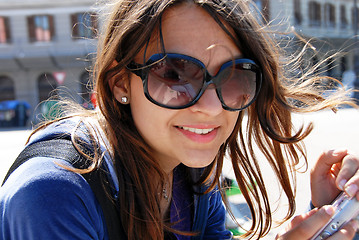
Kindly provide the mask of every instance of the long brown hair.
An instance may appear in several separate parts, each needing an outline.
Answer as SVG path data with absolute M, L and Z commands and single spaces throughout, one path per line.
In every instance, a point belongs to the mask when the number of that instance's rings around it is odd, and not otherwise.
M 152 150 L 139 134 L 134 124 L 129 105 L 120 104 L 113 95 L 113 85 L 129 79 L 129 71 L 125 68 L 156 31 L 162 14 L 166 9 L 185 2 L 195 4 L 205 9 L 232 38 L 244 56 L 252 59 L 262 68 L 263 84 L 257 99 L 247 110 L 240 113 L 236 126 L 231 135 L 221 147 L 216 158 L 211 165 L 206 168 L 200 180 L 202 184 L 211 179 L 209 191 L 218 186 L 225 154 L 229 155 L 237 181 L 251 211 L 252 225 L 246 234 L 260 237 L 268 233 L 272 224 L 272 212 L 266 187 L 260 169 L 260 162 L 255 153 L 255 145 L 259 148 L 272 168 L 288 200 L 287 219 L 293 215 L 295 210 L 295 168 L 301 156 L 305 156 L 305 150 L 300 142 L 312 131 L 312 125 L 294 130 L 291 120 L 291 112 L 299 112 L 312 111 L 335 106 L 341 98 L 325 101 L 310 84 L 314 79 L 307 78 L 304 85 L 295 84 L 287 79 L 280 63 L 280 53 L 276 43 L 256 20 L 247 1 L 235 0 L 142 0 L 133 1 L 117 0 L 108 6 L 111 10 L 105 21 L 104 31 L 100 36 L 97 56 L 94 68 L 95 91 L 100 113 L 96 115 L 109 141 L 120 186 L 120 192 L 118 202 L 123 227 L 129 239 L 164 239 L 164 230 L 169 228 L 162 220 L 157 192 L 159 186 L 165 182 L 165 176 L 158 163 L 152 156 Z M 242 124 L 244 117 L 248 118 L 247 125 Z M 116 79 L 114 83 L 109 80 Z

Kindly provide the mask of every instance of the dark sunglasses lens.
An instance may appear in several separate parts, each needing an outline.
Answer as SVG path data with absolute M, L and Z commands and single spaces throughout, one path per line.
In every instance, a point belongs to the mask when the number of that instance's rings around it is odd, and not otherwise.
M 230 108 L 236 110 L 245 108 L 252 102 L 256 95 L 257 91 L 257 73 L 251 70 L 243 68 L 244 63 L 243 63 L 224 69 L 217 77 L 221 82 L 219 86 L 223 101 L 226 106 Z
M 184 59 L 176 58 L 168 58 L 168 57 L 152 65 L 149 71 L 147 79 L 147 89 L 150 96 L 153 100 L 163 105 L 170 107 L 181 107 L 186 105 L 193 101 L 199 93 L 203 84 L 204 71 L 202 67 L 193 62 Z

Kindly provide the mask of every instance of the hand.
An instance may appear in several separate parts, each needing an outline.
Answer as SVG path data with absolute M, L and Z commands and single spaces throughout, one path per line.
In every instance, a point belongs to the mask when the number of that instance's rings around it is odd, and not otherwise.
M 295 217 L 293 219 L 282 232 L 277 235 L 276 238 L 278 240 L 305 240 L 309 239 L 326 224 L 334 213 L 334 208 L 331 206 L 325 206 L 319 209 L 316 208 L 309 212 Z M 358 228 L 358 224 L 356 220 L 353 220 L 345 225 L 337 232 L 331 236 L 328 240 L 339 240 L 353 239 L 357 228 Z
M 331 150 L 322 153 L 311 172 L 311 186 L 312 202 L 315 207 L 320 207 L 327 204 L 330 204 L 341 191 L 345 191 L 350 196 L 356 195 L 359 200 L 358 188 L 359 190 L 359 158 L 353 155 L 349 154 L 347 150 Z

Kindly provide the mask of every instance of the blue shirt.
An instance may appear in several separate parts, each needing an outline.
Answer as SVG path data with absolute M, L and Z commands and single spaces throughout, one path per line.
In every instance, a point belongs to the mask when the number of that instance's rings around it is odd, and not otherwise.
M 67 170 L 55 164 L 55 160 L 58 164 L 68 165 L 66 161 L 49 158 L 33 158 L 22 165 L 15 171 L 11 175 L 6 182 L 0 189 L 0 211 L 1 215 L 0 238 L 4 240 L 21 239 L 31 240 L 42 239 L 99 239 L 104 240 L 108 239 L 102 210 L 86 180 L 80 175 Z

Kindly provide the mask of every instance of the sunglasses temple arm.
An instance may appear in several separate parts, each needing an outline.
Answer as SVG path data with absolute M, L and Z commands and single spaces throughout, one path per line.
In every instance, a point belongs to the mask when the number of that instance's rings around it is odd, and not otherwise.
M 142 78 L 142 74 L 144 66 L 144 65 L 133 62 L 132 62 L 126 66 L 127 69 L 138 76 Z

